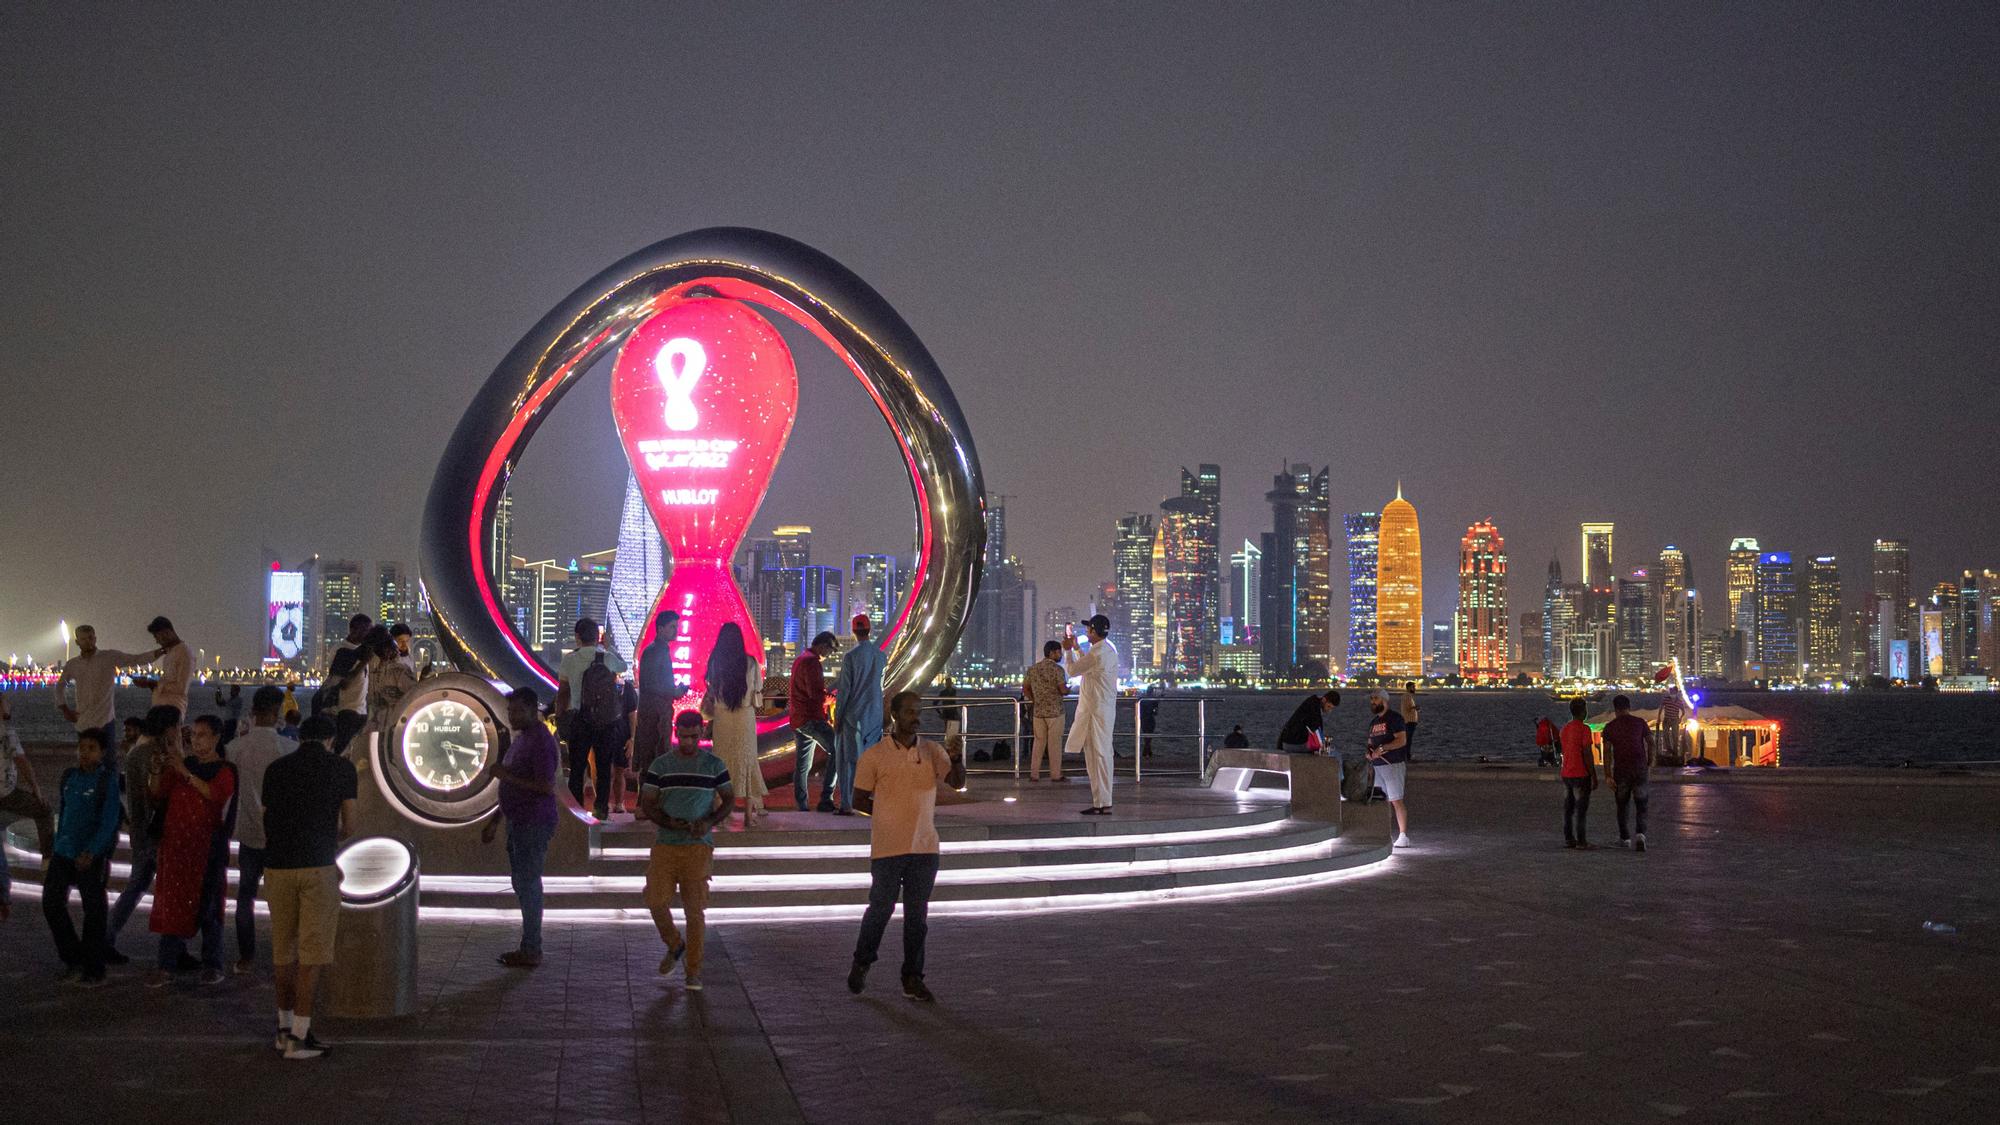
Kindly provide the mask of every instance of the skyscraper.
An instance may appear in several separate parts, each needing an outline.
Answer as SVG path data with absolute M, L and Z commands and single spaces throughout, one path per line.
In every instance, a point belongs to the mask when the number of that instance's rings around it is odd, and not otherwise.
M 1113 581 L 1115 597 L 1111 611 L 1106 614 L 1112 621 L 1114 643 L 1126 661 L 1125 674 L 1134 677 L 1154 666 L 1153 632 L 1152 560 L 1155 532 L 1151 514 L 1129 513 L 1116 522 L 1113 557 Z
M 376 569 L 376 607 L 374 615 L 377 622 L 385 624 L 412 623 L 416 599 L 415 585 L 405 567 L 401 563 L 390 561 L 378 561 Z
M 1675 611 L 1680 620 L 1682 634 L 1687 640 L 1687 654 L 1682 665 L 1685 675 L 1706 675 L 1702 661 L 1701 640 L 1703 633 L 1703 604 L 1699 589 L 1690 588 L 1685 591 Z
M 1876 539 L 1872 548 L 1873 582 L 1867 608 L 1871 614 L 1870 672 L 1896 677 L 1898 673 L 1892 666 L 1896 642 L 1903 642 L 1905 656 L 1911 660 L 1913 603 L 1907 540 L 1897 539 Z
M 1266 498 L 1273 508 L 1273 529 L 1262 544 L 1264 559 L 1262 631 L 1266 670 L 1279 677 L 1322 678 L 1332 669 L 1330 619 L 1330 469 L 1313 470 L 1308 464 L 1292 464 L 1287 471 L 1276 475 Z
M 1155 604 L 1164 609 L 1156 614 L 1156 632 L 1164 633 L 1164 645 L 1159 654 L 1159 672 L 1169 682 L 1198 680 L 1210 663 L 1217 630 L 1213 548 L 1208 539 L 1208 505 L 1201 497 L 1185 495 L 1165 500 L 1156 534 L 1156 548 L 1163 567 L 1164 589 L 1155 591 L 1165 599 Z
M 1403 498 L 1399 483 L 1396 497 L 1382 509 L 1379 527 L 1377 591 L 1377 673 L 1384 678 L 1417 678 L 1423 674 L 1424 638 L 1420 533 L 1417 513 L 1413 505 Z
M 1657 665 L 1660 602 L 1655 581 L 1647 568 L 1637 568 L 1630 572 L 1629 577 L 1616 579 L 1613 617 L 1616 675 L 1622 679 L 1650 678 Z
M 799 649 L 788 654 L 795 658 L 820 632 L 831 632 L 837 636 L 849 631 L 843 610 L 844 575 L 841 568 L 821 565 L 809 565 L 801 568 Z
M 1655 654 L 1655 659 L 1664 663 L 1669 660 L 1678 661 L 1682 668 L 1693 668 L 1691 638 L 1685 631 L 1680 611 L 1689 579 L 1688 561 L 1683 550 L 1671 544 L 1662 549 L 1654 576 L 1657 582 L 1661 601 L 1660 651 Z
M 1231 555 L 1231 613 L 1235 618 L 1240 644 L 1246 630 L 1252 636 L 1261 628 L 1261 586 L 1263 553 L 1257 545 L 1246 539 L 1239 551 Z
M 2000 574 L 1992 570 L 1982 570 L 1977 580 L 1978 590 L 1977 650 L 1981 666 L 1990 676 L 2000 669 Z
M 513 507 L 509 483 L 511 476 L 510 471 L 502 486 L 489 536 L 489 550 L 486 562 L 488 576 L 497 585 L 504 581 L 512 566 L 512 515 Z
M 1596 583 L 1607 586 L 1615 580 L 1613 548 L 1614 523 L 1608 522 L 1588 522 L 1581 525 L 1582 555 L 1582 570 L 1581 581 L 1587 586 Z
M 1844 618 L 1841 585 L 1837 557 L 1829 555 L 1810 558 L 1801 567 L 1804 608 L 1804 677 L 1812 680 L 1841 679 L 1845 663 L 1843 637 Z
M 1740 537 L 1732 539 L 1726 558 L 1726 589 L 1728 600 L 1729 626 L 1743 632 L 1746 660 L 1755 660 L 1754 642 L 1756 615 L 1755 597 L 1757 561 L 1760 551 L 1756 538 Z
M 1376 666 L 1377 583 L 1379 566 L 1378 551 L 1381 516 L 1375 512 L 1362 512 L 1344 515 L 1343 522 L 1347 545 L 1348 587 L 1348 621 L 1346 669 L 1350 675 L 1365 674 Z
M 1960 590 L 1957 582 L 1945 581 L 1936 584 L 1925 602 L 1924 613 L 1937 615 L 1935 623 L 1926 620 L 1922 631 L 1926 642 L 1925 659 L 1931 675 L 1940 676 L 1959 675 L 1964 662 L 1961 632 Z
M 1796 576 L 1790 552 L 1767 552 L 1760 555 L 1756 568 L 1757 658 L 1753 663 L 1762 668 L 1762 678 L 1769 680 L 1796 680 L 1799 671 L 1798 612 L 1796 597 Z
M 1542 629 L 1543 674 L 1553 679 L 1573 675 L 1568 662 L 1569 639 L 1577 625 L 1576 602 L 1563 582 L 1559 559 L 1552 558 L 1548 568 L 1543 600 Z
M 1969 569 L 1963 571 L 1959 583 L 1961 665 L 1960 674 L 1968 674 L 1985 669 L 1980 639 L 1981 589 L 1978 573 Z
M 1472 523 L 1461 541 L 1458 599 L 1455 620 L 1455 660 L 1460 676 L 1474 682 L 1495 683 L 1505 681 L 1508 658 L 1508 626 L 1506 588 L 1506 558 L 1503 538 L 1489 519 Z
M 774 527 L 772 534 L 778 548 L 778 565 L 787 568 L 803 568 L 811 565 L 811 543 L 813 529 L 805 524 Z
M 895 556 L 884 554 L 852 555 L 848 592 L 848 607 L 851 614 L 866 614 L 877 627 L 876 636 L 901 608 L 897 598 L 897 560 Z M 840 633 L 848 630 L 844 622 Z
M 668 551 L 646 506 L 635 475 L 628 474 L 610 580 L 607 628 L 612 649 L 630 662 L 636 660 L 636 650 L 657 599 L 669 576 Z
M 1455 674 L 1457 670 L 1453 656 L 1454 650 L 1453 627 L 1451 622 L 1443 620 L 1431 622 L 1430 629 L 1431 640 L 1429 674 L 1436 677 L 1443 677 Z
M 1200 606 L 1202 617 L 1200 650 L 1204 667 L 1209 659 L 1209 651 L 1217 641 L 1222 608 L 1222 558 L 1220 548 L 1220 467 L 1213 464 L 1200 464 L 1192 473 L 1183 466 L 1180 477 L 1180 499 L 1193 502 L 1193 507 L 1183 509 L 1188 521 L 1189 543 L 1178 553 L 1192 556 L 1192 566 L 1176 566 L 1188 572 L 1193 582 L 1193 596 Z
M 349 560 L 317 560 L 316 573 L 318 588 L 312 600 L 320 610 L 319 649 L 319 666 L 323 668 L 329 663 L 335 650 L 347 638 L 349 621 L 353 616 L 367 611 L 364 605 L 364 564 Z

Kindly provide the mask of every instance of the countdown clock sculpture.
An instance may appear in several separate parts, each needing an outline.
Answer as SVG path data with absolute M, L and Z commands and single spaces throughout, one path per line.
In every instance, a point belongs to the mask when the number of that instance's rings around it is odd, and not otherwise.
M 911 329 L 877 292 L 833 259 L 793 239 L 745 228 L 710 228 L 666 239 L 619 262 L 582 286 L 542 319 L 501 362 L 464 415 L 444 451 L 428 498 L 421 542 L 421 579 L 446 653 L 460 669 L 492 681 L 553 691 L 554 677 L 502 611 L 503 560 L 492 556 L 494 516 L 507 480 L 526 443 L 567 389 L 600 358 L 616 351 L 613 397 L 620 438 L 675 562 L 660 604 L 684 613 L 673 654 L 677 675 L 697 684 L 716 630 L 724 620 L 748 624 L 746 607 L 728 576 L 727 559 L 759 503 L 791 427 L 797 380 L 782 340 L 756 310 L 788 317 L 829 347 L 871 394 L 903 456 L 916 504 L 917 569 L 912 593 L 885 633 L 887 692 L 927 684 L 953 653 L 976 591 L 985 533 L 983 485 L 967 425 L 937 365 Z M 781 718 L 760 725 L 768 746 L 783 738 Z

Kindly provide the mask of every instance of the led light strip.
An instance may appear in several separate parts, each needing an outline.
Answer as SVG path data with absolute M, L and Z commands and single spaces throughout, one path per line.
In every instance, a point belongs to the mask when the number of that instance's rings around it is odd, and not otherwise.
M 940 845 L 944 854 L 986 854 L 1019 851 L 1082 850 L 1174 843 L 1195 843 L 1284 833 L 1289 828 L 1283 819 L 1266 822 L 1234 825 L 1225 828 L 1176 832 L 1156 832 L 1121 835 L 1082 835 L 1066 837 L 1040 837 L 1018 840 L 993 839 L 964 841 L 945 841 Z M 871 849 L 867 843 L 853 844 L 756 846 L 718 849 L 719 858 L 867 858 Z M 603 847 L 599 852 L 604 858 L 643 859 L 650 857 L 650 848 L 628 847 Z
M 939 884 L 966 886 L 1160 874 L 1229 869 L 1248 869 L 1333 853 L 1334 841 L 1327 840 L 1255 853 L 1075 864 L 1014 866 L 999 868 L 943 869 L 938 876 Z M 860 889 L 871 885 L 868 871 L 856 872 L 710 876 L 711 893 L 733 890 L 815 890 Z M 644 889 L 645 877 L 636 875 L 618 876 L 552 876 L 543 878 L 545 891 L 638 893 Z M 423 881 L 427 889 L 458 893 L 489 893 L 512 890 L 508 876 L 433 876 Z
M 959 917 L 1003 916 L 1054 911 L 1118 909 L 1180 901 L 1223 901 L 1277 894 L 1375 876 L 1384 873 L 1394 859 L 1386 854 L 1381 859 L 1358 866 L 1322 872 L 1206 886 L 1068 895 L 931 902 L 929 914 Z M 863 908 L 857 905 L 813 905 L 784 907 L 708 907 L 704 919 L 709 922 L 782 923 L 856 919 Z M 643 908 L 549 909 L 550 922 L 582 921 L 654 926 L 650 912 Z M 504 908 L 424 907 L 423 915 L 452 920 L 518 922 L 519 912 Z

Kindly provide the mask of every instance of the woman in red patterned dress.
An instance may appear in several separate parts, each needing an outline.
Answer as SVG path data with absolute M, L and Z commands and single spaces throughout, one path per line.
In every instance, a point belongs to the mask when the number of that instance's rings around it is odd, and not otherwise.
M 163 809 L 164 831 L 160 839 L 149 929 L 160 936 L 158 965 L 145 981 L 149 988 L 169 984 L 187 953 L 187 941 L 201 929 L 201 902 L 204 879 L 214 838 L 235 794 L 236 771 L 221 758 L 214 737 L 191 739 L 193 753 L 183 756 L 184 732 L 178 725 L 168 725 L 153 763 L 150 789 L 155 806 Z

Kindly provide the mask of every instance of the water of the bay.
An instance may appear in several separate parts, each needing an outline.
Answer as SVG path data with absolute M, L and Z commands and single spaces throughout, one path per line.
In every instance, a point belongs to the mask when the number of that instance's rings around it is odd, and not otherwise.
M 1713 692 L 1704 702 L 1744 707 L 1780 722 L 1784 766 L 1894 766 L 1909 761 L 1922 765 L 2000 760 L 2000 693 L 1951 694 L 1924 692 Z M 1537 690 L 1423 692 L 1417 759 L 1454 762 L 1535 760 L 1533 734 L 1536 718 L 1567 719 L 1566 706 Z M 1219 747 L 1233 726 L 1240 723 L 1254 747 L 1272 747 L 1279 727 L 1307 693 L 1231 693 L 1206 700 L 1206 730 L 1210 748 Z M 1192 763 L 1198 719 L 1194 696 L 1161 695 L 1156 715 L 1153 756 L 1165 768 Z M 8 691 L 17 731 L 28 744 L 65 742 L 70 734 L 47 688 Z M 1366 735 L 1366 692 L 1350 690 L 1327 722 L 1332 743 L 1358 751 Z M 1012 733 L 1012 714 L 1006 707 L 970 707 L 969 750 L 985 750 Z M 1120 755 L 1130 754 L 1134 712 L 1129 700 L 1120 707 L 1114 739 Z M 121 717 L 144 713 L 148 693 L 139 689 L 120 689 L 117 708 Z M 212 689 L 197 688 L 192 702 L 195 715 L 216 712 Z M 1635 706 L 1654 707 L 1658 696 L 1636 694 Z M 969 703 L 982 697 L 969 689 L 960 699 Z M 942 717 L 929 715 L 926 725 L 936 730 Z M 1592 713 L 1608 708 L 1608 702 L 1593 702 Z

